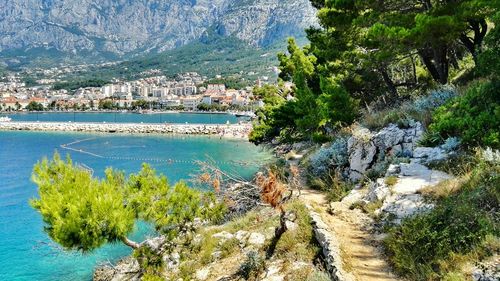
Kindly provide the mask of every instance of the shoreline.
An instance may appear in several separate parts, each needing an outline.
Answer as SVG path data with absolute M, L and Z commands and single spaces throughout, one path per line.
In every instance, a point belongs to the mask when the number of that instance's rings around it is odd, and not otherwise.
M 77 122 L 32 122 L 16 121 L 14 122 L 0 122 L 0 131 L 29 131 L 52 132 L 78 132 L 95 133 L 118 134 L 151 134 L 186 135 L 217 136 L 221 138 L 225 138 L 247 140 L 252 127 L 252 124 L 168 124 L 146 123 L 107 123 Z
M 118 110 L 101 110 L 103 111 L 95 110 L 85 110 L 87 111 L 75 110 L 62 111 L 52 110 L 48 110 L 46 111 L 0 111 L 0 115 L 5 115 L 28 114 L 33 114 L 56 113 L 54 114 L 63 113 L 86 113 L 93 114 L 100 113 L 119 114 L 123 113 L 134 114 L 142 114 L 146 115 L 151 114 L 203 114 L 226 115 L 233 115 L 236 113 L 246 113 L 244 112 L 229 112 L 213 111 L 215 112 L 207 111 L 181 111 L 177 110 L 163 111 L 157 111 L 141 113 L 134 110 L 124 110 L 126 111 Z

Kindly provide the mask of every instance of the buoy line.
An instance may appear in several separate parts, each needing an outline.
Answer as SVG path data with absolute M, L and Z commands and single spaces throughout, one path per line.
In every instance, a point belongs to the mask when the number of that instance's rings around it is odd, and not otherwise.
M 69 143 L 60 145 L 61 148 L 67 150 L 75 152 L 89 155 L 97 158 L 115 160 L 136 161 L 147 162 L 151 162 L 171 164 L 196 164 L 200 161 L 194 160 L 186 160 L 170 159 L 148 158 L 127 157 L 111 156 L 107 156 L 101 155 L 80 149 L 76 149 L 69 146 L 97 139 L 95 138 L 88 138 Z M 256 162 L 252 163 L 251 161 L 237 161 L 233 160 L 229 161 L 217 161 L 211 160 L 211 162 L 217 165 L 228 165 L 249 166 L 253 165 L 258 166 L 260 165 Z

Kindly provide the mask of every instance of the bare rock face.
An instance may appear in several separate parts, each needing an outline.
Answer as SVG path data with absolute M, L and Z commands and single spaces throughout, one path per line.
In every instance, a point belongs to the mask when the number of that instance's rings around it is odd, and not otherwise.
M 107 266 L 103 266 L 97 267 L 93 275 L 93 281 L 137 281 L 141 280 L 142 273 L 138 261 L 134 258 L 129 257 L 120 261 L 115 267 Z
M 83 51 L 90 52 L 107 52 L 119 55 L 130 53 L 147 52 L 151 50 L 162 51 L 179 47 L 199 38 L 209 30 L 215 29 L 220 35 L 233 36 L 256 46 L 264 46 L 287 37 L 296 35 L 315 23 L 315 10 L 307 0 L 254 0 L 250 1 L 228 0 L 175 0 L 171 1 L 155 0 L 67 0 L 63 1 L 51 0 L 10 0 L 0 2 L 0 31 L 3 35 L 0 39 L 0 51 L 17 49 L 22 50 L 37 48 L 67 52 L 76 54 Z
M 404 156 L 411 157 L 415 153 L 424 154 L 420 152 L 421 148 L 416 148 L 417 143 L 422 137 L 424 131 L 421 123 L 416 122 L 408 128 L 400 128 L 394 124 L 390 124 L 378 132 L 374 133 L 365 128 L 355 128 L 353 135 L 348 141 L 348 148 L 350 175 L 351 181 L 357 181 L 362 178 L 365 173 L 378 161 L 389 155 L 396 156 Z
M 362 176 L 371 166 L 374 161 L 377 152 L 377 148 L 372 139 L 374 137 L 368 129 L 358 129 L 348 141 L 348 147 L 350 170 L 352 180 L 359 180 Z

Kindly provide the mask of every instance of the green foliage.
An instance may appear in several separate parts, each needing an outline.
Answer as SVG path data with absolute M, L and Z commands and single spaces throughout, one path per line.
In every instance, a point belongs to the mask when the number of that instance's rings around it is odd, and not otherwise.
M 245 88 L 249 86 L 252 86 L 254 81 L 250 80 L 246 80 L 239 77 L 231 76 L 232 77 L 217 78 L 211 79 L 203 83 L 204 88 L 205 86 L 206 88 L 208 84 L 221 84 L 225 85 L 227 89 L 233 89 L 240 90 Z
M 161 273 L 162 268 L 164 263 L 161 255 L 159 255 L 152 250 L 148 246 L 143 246 L 133 251 L 133 255 L 138 261 L 142 270 L 145 272 L 145 275 L 150 275 L 151 280 L 155 280 L 154 277 L 156 276 L 158 277 Z M 143 279 L 145 279 L 144 277 L 143 275 Z
M 31 101 L 26 107 L 27 110 L 30 111 L 43 111 L 44 109 L 43 105 L 40 103 L 33 101 Z
M 79 89 L 79 88 L 94 87 L 101 87 L 105 85 L 110 83 L 109 81 L 100 79 L 89 79 L 85 80 L 73 80 L 65 82 L 58 82 L 53 85 L 53 90 L 59 90 L 64 89 L 69 91 L 73 91 Z
M 293 90 L 293 99 L 286 101 L 286 91 L 268 88 L 261 90 L 267 94 L 259 93 L 260 96 L 265 96 L 266 106 L 258 112 L 258 119 L 254 126 L 254 131 L 251 135 L 251 141 L 257 143 L 271 140 L 277 136 L 281 142 L 298 139 L 310 139 L 323 142 L 329 139 L 326 135 L 327 128 L 336 129 L 351 124 L 357 116 L 358 110 L 358 103 L 349 94 L 342 85 L 333 79 L 324 77 L 319 74 L 316 67 L 317 61 L 316 57 L 308 53 L 306 49 L 299 48 L 294 39 L 289 39 L 288 54 L 279 54 L 281 73 L 281 78 L 293 80 L 295 86 Z
M 492 21 L 495 26 L 488 34 L 485 39 L 485 44 L 488 48 L 479 55 L 478 70 L 479 73 L 485 76 L 489 76 L 498 78 L 500 75 L 500 12 L 497 12 L 493 18 L 492 16 Z
M 209 34 L 200 40 L 191 42 L 184 46 L 160 53 L 153 52 L 149 55 L 136 57 L 116 65 L 92 67 L 85 71 L 66 75 L 66 80 L 74 80 L 81 81 L 98 79 L 109 80 L 116 78 L 127 80 L 134 80 L 144 76 L 144 72 L 153 69 L 159 70 L 165 75 L 172 77 L 180 73 L 191 72 L 195 71 L 201 74 L 211 77 L 218 75 L 228 76 L 240 72 L 244 78 L 251 82 L 263 75 L 275 77 L 270 67 L 277 64 L 276 57 L 267 54 L 277 52 L 284 47 L 284 43 L 280 42 L 263 48 L 256 48 L 236 38 L 221 36 L 209 31 Z M 245 84 L 229 80 L 228 87 L 239 88 Z M 252 76 L 247 72 L 255 72 Z
M 479 165 L 462 185 L 459 192 L 438 202 L 436 207 L 428 213 L 407 219 L 402 224 L 391 229 L 388 237 L 385 241 L 385 245 L 396 270 L 401 274 L 413 280 L 438 280 L 446 274 L 446 269 L 442 266 L 456 254 L 467 254 L 484 243 L 489 235 L 498 235 L 500 224 L 498 220 L 500 203 L 500 167 L 483 163 Z
M 328 201 L 333 202 L 339 201 L 344 197 L 352 190 L 353 186 L 352 184 L 343 180 L 341 175 L 334 170 L 331 170 L 322 175 L 316 176 L 309 176 L 308 183 L 311 188 L 319 190 L 326 192 Z
M 174 238 L 176 234 L 190 230 L 188 226 L 197 218 L 209 221 L 220 220 L 225 212 L 224 205 L 217 203 L 213 194 L 201 192 L 190 188 L 182 181 L 170 187 L 165 176 L 159 175 L 148 165 L 144 163 L 140 172 L 132 175 L 126 180 L 123 173 L 108 169 L 103 180 L 93 178 L 90 172 L 72 163 L 70 159 L 63 161 L 56 152 L 52 161 L 45 159 L 35 165 L 33 172 L 33 181 L 38 185 L 40 198 L 31 200 L 31 205 L 41 214 L 45 224 L 45 230 L 53 240 L 68 249 L 80 250 L 84 252 L 91 251 L 109 242 L 124 241 L 133 228 L 136 220 L 140 219 L 154 224 L 156 228 L 170 238 Z
M 368 214 L 373 215 L 375 211 L 382 207 L 383 203 L 383 201 L 381 200 L 376 200 L 378 201 L 370 202 L 362 201 L 358 201 L 352 204 L 350 207 L 351 210 L 355 209 L 359 209 L 365 213 Z
M 108 110 L 116 109 L 119 107 L 111 100 L 100 100 L 99 103 L 98 107 L 99 109 Z
M 286 113 L 291 113 L 290 107 L 286 101 L 286 95 L 287 91 L 281 85 L 277 86 L 271 85 L 266 85 L 260 88 L 254 88 L 254 95 L 258 98 L 263 100 L 265 104 L 263 108 L 261 108 L 256 111 L 257 119 L 254 123 L 252 132 L 250 134 L 249 138 L 251 142 L 258 144 L 263 142 L 270 141 L 275 137 L 279 136 L 282 132 L 286 135 L 284 131 L 290 122 L 293 122 L 293 116 Z
M 385 179 L 385 184 L 389 186 L 395 186 L 398 181 L 398 177 L 394 176 L 390 176 Z
M 33 171 L 33 181 L 38 185 L 40 198 L 31 200 L 31 205 L 41 214 L 45 224 L 44 228 L 52 240 L 68 249 L 80 250 L 84 252 L 91 251 L 109 242 L 115 242 L 128 235 L 133 229 L 135 217 L 132 209 L 126 207 L 123 203 L 125 199 L 120 187 L 116 183 L 120 181 L 123 175 L 110 169 L 106 170 L 106 177 L 102 180 L 94 179 L 89 172 L 74 165 L 69 158 L 64 162 L 57 153 L 51 161 L 46 159 L 36 164 Z
M 226 105 L 212 104 L 211 105 L 204 103 L 202 103 L 197 106 L 197 108 L 198 110 L 203 111 L 220 112 L 227 111 L 230 107 Z
M 248 280 L 252 278 L 257 278 L 258 276 L 265 268 L 264 258 L 257 252 L 255 251 L 250 251 L 247 255 L 246 259 L 243 263 L 240 268 L 239 273 L 245 280 Z
M 463 144 L 475 146 L 480 145 L 490 146 L 493 148 L 500 148 L 500 81 L 478 83 L 470 87 L 464 95 L 456 98 L 437 110 L 433 117 L 433 121 L 426 136 L 425 143 L 437 144 L 450 137 L 459 137 Z

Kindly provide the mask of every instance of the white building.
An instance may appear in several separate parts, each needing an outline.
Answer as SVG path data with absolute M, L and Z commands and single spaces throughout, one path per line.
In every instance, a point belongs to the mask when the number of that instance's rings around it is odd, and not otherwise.
M 200 97 L 194 96 L 192 97 L 186 97 L 182 99 L 182 105 L 183 105 L 185 109 L 192 110 L 198 109 L 197 108 L 197 106 L 202 103 L 202 99 Z

